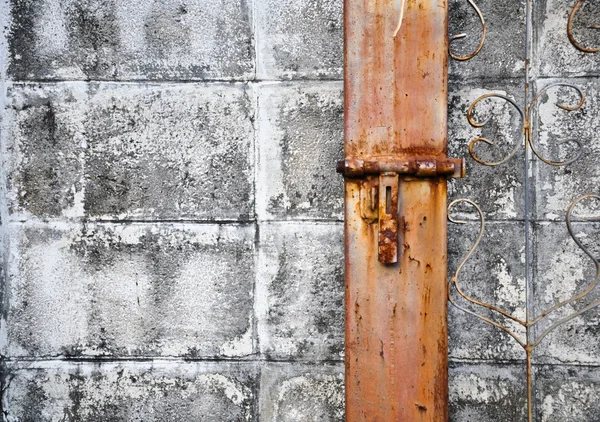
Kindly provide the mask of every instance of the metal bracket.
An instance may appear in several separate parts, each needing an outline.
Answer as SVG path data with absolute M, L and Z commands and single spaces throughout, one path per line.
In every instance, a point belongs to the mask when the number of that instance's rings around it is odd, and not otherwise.
M 466 175 L 465 159 L 433 158 L 413 157 L 395 161 L 385 160 L 366 160 L 350 158 L 337 163 L 337 171 L 347 178 L 364 178 L 361 187 L 361 217 L 370 223 L 378 221 L 379 225 L 378 247 L 379 261 L 385 264 L 394 264 L 398 262 L 399 194 L 399 187 L 400 175 L 411 176 L 417 178 L 429 178 L 438 177 L 461 178 Z

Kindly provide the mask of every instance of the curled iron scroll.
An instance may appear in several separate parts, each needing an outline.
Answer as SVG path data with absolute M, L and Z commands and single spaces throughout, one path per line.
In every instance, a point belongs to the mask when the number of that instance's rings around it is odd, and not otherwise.
M 563 161 L 554 161 L 544 157 L 535 144 L 533 137 L 529 136 L 528 142 L 533 152 L 540 160 L 549 165 L 556 166 L 565 166 L 573 163 L 579 160 L 583 155 L 583 146 L 580 141 L 572 138 L 559 140 L 558 145 L 565 144 L 576 144 L 577 152 L 573 157 Z M 578 110 L 582 108 L 585 102 L 585 97 L 581 89 L 574 85 L 566 83 L 555 83 L 547 86 L 540 90 L 530 104 L 529 109 L 529 116 L 531 113 L 531 109 L 537 105 L 542 95 L 552 88 L 561 87 L 572 89 L 576 91 L 579 97 L 579 102 L 574 106 L 569 106 L 558 102 L 557 107 L 570 112 Z
M 452 58 L 459 61 L 466 61 L 471 59 L 477 55 L 481 50 L 484 46 L 487 32 L 487 25 L 485 21 L 484 17 L 481 11 L 478 7 L 473 0 L 467 0 L 471 6 L 475 11 L 480 21 L 482 29 L 482 34 L 481 39 L 479 44 L 474 51 L 470 54 L 463 56 L 456 54 L 452 52 L 451 45 L 454 41 L 468 37 L 469 36 L 465 33 L 455 35 L 450 38 L 449 53 Z
M 578 0 L 571 13 L 569 17 L 567 28 L 567 32 L 569 39 L 574 46 L 579 50 L 585 53 L 595 53 L 600 51 L 600 48 L 593 48 L 585 47 L 580 43 L 576 39 L 573 33 L 573 26 L 576 15 L 583 5 L 584 0 Z M 591 29 L 600 29 L 600 25 L 592 25 L 588 27 Z
M 522 126 L 525 122 L 525 113 L 513 99 L 501 94 L 492 93 L 483 95 L 475 100 L 471 105 L 467 113 L 467 119 L 472 126 L 479 128 L 484 127 L 488 123 L 490 119 L 485 120 L 484 122 L 477 122 L 473 116 L 474 108 L 481 102 L 490 98 L 497 98 L 505 101 L 512 105 L 518 112 L 520 116 Z M 478 143 L 482 142 L 493 147 L 496 144 L 492 141 L 482 136 L 471 141 L 469 145 L 469 152 L 473 159 L 481 164 L 488 166 L 497 166 L 504 163 L 514 156 L 521 146 L 521 142 L 516 142 L 512 150 L 502 160 L 491 162 L 480 158 L 475 152 L 475 147 Z
M 477 128 L 483 127 L 488 123 L 490 118 L 480 123 L 473 117 L 473 113 L 477 105 L 486 99 L 495 98 L 503 100 L 512 105 L 519 113 L 526 145 L 530 147 L 535 156 L 548 165 L 557 166 L 563 166 L 568 165 L 580 159 L 583 155 L 583 146 L 580 141 L 572 138 L 559 140 L 558 144 L 574 144 L 578 152 L 572 157 L 563 161 L 553 160 L 546 158 L 541 152 L 533 140 L 532 131 L 532 121 L 531 116 L 533 108 L 536 107 L 542 95 L 552 88 L 561 87 L 572 89 L 579 95 L 579 102 L 574 106 L 558 103 L 557 107 L 570 112 L 578 110 L 582 108 L 585 102 L 585 97 L 581 89 L 574 85 L 566 83 L 554 83 L 543 88 L 534 98 L 524 111 L 515 101 L 505 95 L 494 93 L 486 94 L 479 97 L 472 103 L 467 112 L 467 119 L 471 125 Z M 503 158 L 497 161 L 487 161 L 478 156 L 475 150 L 476 145 L 481 142 L 494 147 L 494 142 L 484 137 L 479 137 L 472 140 L 469 145 L 469 152 L 473 159 L 479 163 L 488 166 L 497 166 L 503 164 L 515 155 L 523 143 L 522 139 L 516 142 L 512 150 Z
M 495 306 L 478 300 L 471 297 L 464 292 L 460 286 L 459 278 L 461 270 L 469 259 L 477 249 L 483 237 L 485 230 L 485 221 L 483 213 L 480 207 L 473 201 L 466 199 L 457 199 L 449 204 L 448 209 L 448 220 L 457 224 L 466 224 L 467 222 L 453 218 L 451 214 L 453 208 L 457 205 L 462 203 L 467 204 L 475 208 L 478 214 L 478 218 L 480 225 L 479 233 L 476 240 L 458 266 L 448 285 L 448 298 L 451 303 L 460 310 L 488 323 L 507 333 L 517 341 L 523 348 L 527 345 L 519 338 L 517 334 L 501 324 L 462 306 L 457 303 L 451 295 L 453 287 L 462 298 L 474 305 L 489 309 L 496 312 L 509 319 L 514 321 L 522 326 L 526 326 L 526 322 Z

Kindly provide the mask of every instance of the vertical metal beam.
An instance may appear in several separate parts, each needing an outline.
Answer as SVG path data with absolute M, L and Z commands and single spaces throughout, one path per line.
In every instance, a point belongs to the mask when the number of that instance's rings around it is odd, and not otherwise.
M 380 180 L 393 183 L 391 175 L 366 175 L 361 179 L 346 179 L 346 421 L 412 422 L 427 421 L 446 421 L 448 417 L 447 350 L 447 266 L 446 179 L 433 169 L 427 178 L 400 173 L 397 203 L 393 200 L 387 211 L 397 212 L 397 262 L 381 256 L 381 227 L 396 221 L 381 210 L 387 206 Z M 447 64 L 448 48 L 446 0 L 345 0 L 345 151 L 347 159 L 397 161 L 412 157 L 445 158 L 447 143 Z M 364 204 L 375 201 L 377 206 L 368 207 Z M 377 194 L 379 199 L 364 200 Z M 395 236 L 384 237 L 386 243 Z

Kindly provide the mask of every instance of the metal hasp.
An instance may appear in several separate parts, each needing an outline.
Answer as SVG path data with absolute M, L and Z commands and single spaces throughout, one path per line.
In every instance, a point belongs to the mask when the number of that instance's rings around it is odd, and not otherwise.
M 378 180 L 368 180 L 361 185 L 361 216 L 371 223 L 378 222 L 379 226 L 378 242 L 379 246 L 378 254 L 380 263 L 393 264 L 398 262 L 398 224 L 399 220 L 398 209 L 398 201 L 399 175 L 410 175 L 416 178 L 446 177 L 461 178 L 465 176 L 465 159 L 433 158 L 405 158 L 394 161 L 390 161 L 388 156 L 387 160 L 370 160 L 346 159 L 337 163 L 337 172 L 348 178 L 364 177 L 368 175 L 379 175 Z
M 346 283 L 346 421 L 392 422 L 448 421 L 447 294 L 447 177 L 464 175 L 464 161 L 447 159 L 447 67 L 448 53 L 447 2 L 443 0 L 345 0 L 345 161 L 338 164 L 338 169 L 347 176 L 345 185 Z

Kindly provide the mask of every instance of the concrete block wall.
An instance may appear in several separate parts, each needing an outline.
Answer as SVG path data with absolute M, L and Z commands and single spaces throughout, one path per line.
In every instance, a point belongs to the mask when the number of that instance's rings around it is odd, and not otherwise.
M 344 417 L 343 366 L 343 184 L 333 165 L 343 155 L 342 0 L 65 0 L 1 0 L 0 11 L 3 20 L 1 98 L 2 201 L 1 206 L 2 271 L 0 341 L 2 360 L 2 413 L 5 421 L 342 421 Z M 569 240 L 563 221 L 565 208 L 576 193 L 598 192 L 597 145 L 599 55 L 581 55 L 568 43 L 564 29 L 571 1 L 536 0 L 534 52 L 536 87 L 564 77 L 581 85 L 589 96 L 585 108 L 569 116 L 552 107 L 562 90 L 541 101 L 538 130 L 543 142 L 577 133 L 588 153 L 583 161 L 563 170 L 535 165 L 535 217 L 530 226 L 536 246 L 532 275 L 542 281 L 538 307 L 578 290 L 594 270 Z M 465 196 L 480 202 L 491 224 L 481 249 L 464 271 L 469 290 L 517 313 L 524 313 L 524 160 L 523 150 L 505 167 L 489 169 L 469 160 L 470 178 L 450 184 L 451 197 Z M 499 103 L 482 107 L 480 114 L 493 113 L 496 119 L 482 130 L 469 126 L 464 115 L 471 101 L 492 89 L 522 101 L 525 12 L 523 1 L 492 2 L 478 1 L 488 21 L 488 43 L 470 63 L 451 62 L 450 107 L 450 148 L 452 156 L 468 156 L 467 143 L 476 136 L 500 137 L 500 145 L 509 146 L 519 123 L 514 111 Z M 450 317 L 451 421 L 521 421 L 525 410 L 523 352 L 503 334 L 451 309 Z M 597 313 L 590 313 L 548 338 L 536 356 L 536 385 L 539 421 L 599 420 L 600 356 Z M 467 50 L 477 37 L 476 18 L 466 1 L 451 0 L 451 33 L 468 32 L 474 36 L 455 46 Z M 450 269 L 454 270 L 477 228 L 450 227 Z M 580 227 L 591 238 L 600 228 L 587 224 Z

